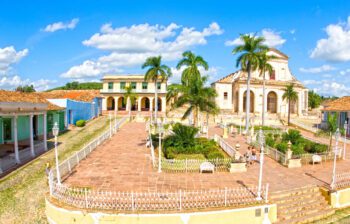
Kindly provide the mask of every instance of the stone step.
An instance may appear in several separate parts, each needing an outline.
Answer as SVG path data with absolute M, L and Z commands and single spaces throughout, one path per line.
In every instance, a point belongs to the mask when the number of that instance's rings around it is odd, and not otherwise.
M 308 199 L 315 197 L 322 196 L 320 192 L 308 192 L 310 193 L 299 194 L 289 195 L 291 196 L 281 198 L 277 198 L 273 199 L 270 197 L 270 202 L 277 203 L 277 204 L 281 204 L 292 203 L 296 201 Z
M 319 189 L 317 187 L 311 186 L 307 186 L 309 187 L 305 187 L 292 190 L 284 191 L 280 191 L 271 193 L 269 198 L 272 200 L 275 199 L 283 198 L 298 195 L 307 194 L 315 192 L 319 192 Z
M 278 208 L 279 209 L 283 210 L 287 210 L 292 209 L 298 207 L 305 207 L 309 205 L 322 203 L 326 205 L 327 205 L 327 201 L 324 199 L 322 195 L 316 195 L 318 196 L 314 196 L 307 198 L 304 197 L 303 200 L 296 200 L 280 203 L 276 203 Z
M 305 217 L 312 214 L 318 213 L 320 211 L 324 211 L 322 210 L 328 209 L 321 206 L 317 206 L 310 209 L 306 209 L 299 211 L 286 213 L 278 217 L 282 220 L 287 220 L 294 219 L 302 217 Z
M 278 212 L 278 216 L 283 217 L 293 216 L 293 214 L 304 211 L 317 211 L 320 209 L 328 208 L 328 205 L 326 201 L 324 200 L 320 200 L 322 201 L 315 201 L 312 203 L 305 204 L 301 205 L 297 205 L 293 207 L 286 208 L 282 208 L 278 206 L 277 205 Z
M 275 223 L 280 224 L 301 224 L 313 222 L 327 217 L 334 214 L 336 212 L 332 209 L 328 208 L 320 211 L 315 212 L 305 216 L 293 218 L 293 219 L 284 220 L 280 220 L 280 219 Z

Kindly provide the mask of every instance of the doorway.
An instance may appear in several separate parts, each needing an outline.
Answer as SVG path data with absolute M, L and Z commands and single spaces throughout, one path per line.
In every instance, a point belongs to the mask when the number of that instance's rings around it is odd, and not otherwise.
M 3 133 L 4 131 L 3 135 L 4 139 L 3 139 L 5 143 L 8 142 L 12 141 L 12 118 L 3 118 Z
M 33 118 L 33 134 L 34 140 L 38 140 L 39 136 L 38 135 L 38 115 L 34 115 Z

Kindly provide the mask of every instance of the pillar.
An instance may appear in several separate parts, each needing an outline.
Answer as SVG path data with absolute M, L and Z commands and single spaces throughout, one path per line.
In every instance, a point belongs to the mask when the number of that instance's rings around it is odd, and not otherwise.
M 165 114 L 166 110 L 166 98 L 164 97 L 161 98 L 162 102 L 162 112 L 164 112 Z
M 43 138 L 44 146 L 44 150 L 47 151 L 47 116 L 46 111 L 43 115 Z
M 153 111 L 153 101 L 154 97 L 149 97 L 150 103 L 150 111 Z
M 243 109 L 244 93 L 244 89 L 242 90 L 241 88 L 239 91 L 239 97 L 238 110 L 239 114 L 242 114 L 243 113 Z
M 119 96 L 115 96 L 117 97 L 114 97 L 115 105 L 115 111 L 118 111 L 118 107 L 119 107 L 118 103 L 119 99 Z
M 138 97 L 138 111 L 141 112 L 141 102 L 142 98 L 140 97 Z
M 33 114 L 30 114 L 29 116 L 30 126 L 29 124 L 30 134 L 30 146 L 31 156 L 34 157 L 35 157 L 34 144 L 33 128 Z
M 14 122 L 13 120 L 14 126 L 14 143 L 15 157 L 16 163 L 19 164 L 20 162 L 19 154 L 18 143 L 18 138 L 17 123 L 17 115 L 14 116 Z

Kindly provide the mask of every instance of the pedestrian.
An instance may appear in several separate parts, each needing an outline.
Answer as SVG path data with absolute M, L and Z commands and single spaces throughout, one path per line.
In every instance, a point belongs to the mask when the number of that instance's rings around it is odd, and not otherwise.
M 252 159 L 253 161 L 257 161 L 257 155 L 256 157 L 257 152 L 254 146 L 252 146 Z
M 251 147 L 249 146 L 246 153 L 245 152 L 246 162 L 247 160 L 247 165 L 250 164 L 252 164 L 251 160 L 252 156 Z

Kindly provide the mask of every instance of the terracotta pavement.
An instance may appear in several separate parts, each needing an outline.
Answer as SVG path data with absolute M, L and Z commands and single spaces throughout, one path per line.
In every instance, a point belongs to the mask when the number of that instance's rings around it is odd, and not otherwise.
M 203 174 L 197 173 L 168 173 L 164 172 L 160 173 L 153 169 L 151 163 L 150 149 L 145 147 L 145 143 L 147 135 L 145 128 L 145 123 L 138 123 L 132 122 L 124 125 L 117 134 L 96 149 L 84 160 L 77 166 L 73 174 L 66 179 L 65 183 L 72 186 L 89 187 L 93 189 L 119 191 L 149 192 L 160 191 L 194 190 L 207 189 L 229 188 L 247 186 L 257 186 L 258 182 L 259 163 L 257 162 L 248 167 L 248 171 L 244 173 L 236 173 L 232 174 L 227 172 L 207 173 Z M 273 191 L 285 190 L 310 185 L 324 185 L 330 183 L 333 164 L 332 162 L 323 162 L 322 164 L 306 165 L 300 168 L 289 169 L 283 166 L 271 159 L 265 156 L 263 171 L 263 184 L 269 183 L 270 189 Z M 231 135 L 226 141 L 233 146 L 238 142 L 241 146 L 241 151 L 245 151 L 248 146 L 245 142 L 244 138 L 240 136 L 236 137 Z M 350 156 L 348 159 L 337 162 L 337 172 L 341 172 L 350 171 Z M 213 126 L 210 130 L 211 136 L 215 133 L 222 135 L 222 129 Z

